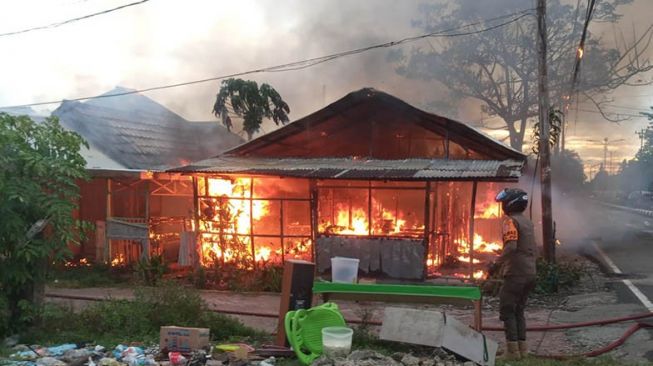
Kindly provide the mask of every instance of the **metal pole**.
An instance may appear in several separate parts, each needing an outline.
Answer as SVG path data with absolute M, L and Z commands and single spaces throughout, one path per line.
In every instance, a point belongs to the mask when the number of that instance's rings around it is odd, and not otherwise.
M 547 53 L 546 3 L 546 0 L 537 0 L 537 18 L 538 30 L 537 34 L 538 56 L 538 88 L 540 131 L 539 149 L 541 158 L 541 166 L 540 166 L 541 178 L 542 225 L 544 256 L 547 261 L 551 263 L 555 263 L 555 245 L 554 240 L 551 197 L 551 176 L 550 155 L 549 134 L 550 136 L 549 110 L 550 104 L 548 90 Z
M 430 223 L 430 212 L 431 200 L 430 202 L 431 194 L 431 182 L 427 181 L 425 189 L 424 218 L 424 267 L 424 278 L 428 277 L 428 262 L 430 243 L 430 234 L 431 230 Z

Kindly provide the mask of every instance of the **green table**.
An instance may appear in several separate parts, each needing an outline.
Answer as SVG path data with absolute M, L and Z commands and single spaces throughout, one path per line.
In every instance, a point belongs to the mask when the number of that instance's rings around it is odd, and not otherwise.
M 318 281 L 313 284 L 313 293 L 322 296 L 325 302 L 335 298 L 340 299 L 366 301 L 428 303 L 472 303 L 474 307 L 474 328 L 480 330 L 482 326 L 481 293 L 479 287 L 473 286 L 416 285 L 376 284 L 353 284 Z

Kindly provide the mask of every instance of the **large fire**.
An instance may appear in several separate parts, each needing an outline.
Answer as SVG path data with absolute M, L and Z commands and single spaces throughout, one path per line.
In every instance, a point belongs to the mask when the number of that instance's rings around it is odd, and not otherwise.
M 356 207 L 350 208 L 344 205 L 335 205 L 336 213 L 333 220 L 327 219 L 319 224 L 319 233 L 343 235 L 364 236 L 370 235 L 412 237 L 417 237 L 423 235 L 424 229 L 423 225 L 416 222 L 410 223 L 403 217 L 407 216 L 402 210 L 395 213 L 381 207 L 380 203 L 373 199 L 373 207 L 378 207 L 379 214 L 373 216 L 371 229 L 366 209 L 362 207 Z
M 500 218 L 502 215 L 501 205 L 499 202 L 489 201 L 479 205 L 475 218 L 491 219 L 496 218 Z
M 252 240 L 254 227 L 265 226 L 264 220 L 270 215 L 270 201 L 253 197 L 252 178 L 237 178 L 233 179 L 207 178 L 207 195 L 212 198 L 203 200 L 203 205 L 200 209 L 199 229 L 204 233 L 200 236 L 201 248 L 201 263 L 205 265 L 218 261 L 225 262 L 237 262 L 243 265 L 252 259 L 256 262 L 280 261 L 284 254 L 280 243 L 273 243 L 276 239 L 256 236 L 253 244 Z M 287 249 L 286 254 L 295 257 L 305 257 L 310 251 L 310 240 L 301 238 L 285 238 L 284 243 Z
M 273 187 L 252 178 L 204 178 L 198 187 L 201 192 L 199 200 L 198 225 L 201 252 L 200 261 L 202 265 L 229 262 L 250 268 L 259 263 L 279 263 L 287 257 L 310 259 L 312 251 L 309 198 L 303 196 L 286 201 Z M 326 187 L 323 196 L 319 193 L 317 221 L 317 235 L 371 236 L 419 239 L 425 236 L 424 215 L 424 205 L 417 204 L 423 195 L 419 190 L 407 193 L 389 188 L 366 195 L 356 193 L 368 191 L 357 186 L 358 191 L 340 191 L 335 194 Z M 440 273 L 440 267 L 451 276 L 480 279 L 485 277 L 484 266 L 495 259 L 502 246 L 500 242 L 491 238 L 496 237 L 494 229 L 500 229 L 501 206 L 492 200 L 477 204 L 475 217 L 477 225 L 485 227 L 474 235 L 472 251 L 467 236 L 468 216 L 469 208 L 465 208 L 447 191 L 432 209 L 441 224 L 431 224 L 430 245 L 426 264 L 430 274 Z M 290 208 L 289 203 L 306 203 L 301 210 Z

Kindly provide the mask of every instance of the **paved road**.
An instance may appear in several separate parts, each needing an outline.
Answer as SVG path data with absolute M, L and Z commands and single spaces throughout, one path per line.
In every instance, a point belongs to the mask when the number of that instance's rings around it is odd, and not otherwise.
M 622 271 L 627 286 L 634 290 L 634 294 L 623 293 L 623 301 L 638 301 L 653 311 L 653 306 L 650 302 L 653 298 L 653 218 L 621 210 L 610 208 L 593 203 L 587 203 L 585 208 L 586 216 L 575 225 L 579 230 L 588 229 L 586 234 L 589 240 L 585 242 L 585 249 L 592 251 L 591 243 L 595 243 L 600 249 L 599 257 L 603 256 L 608 258 L 607 262 Z M 636 298 L 638 289 L 644 297 Z M 649 304 L 645 303 L 648 298 Z

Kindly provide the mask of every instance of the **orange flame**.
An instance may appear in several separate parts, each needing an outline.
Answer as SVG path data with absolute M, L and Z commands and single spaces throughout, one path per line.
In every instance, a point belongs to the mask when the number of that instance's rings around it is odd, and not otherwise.
M 111 261 L 110 266 L 114 267 L 123 265 L 126 263 L 126 259 L 123 253 L 120 253 Z
M 394 236 L 409 236 L 413 237 L 423 235 L 424 225 L 420 223 L 409 224 L 404 218 L 406 213 L 399 211 L 396 215 L 386 209 L 382 209 L 380 214 L 373 217 L 373 224 L 371 230 L 367 210 L 367 208 L 359 207 L 354 207 L 350 208 L 343 205 L 336 205 L 335 222 L 328 221 L 320 223 L 319 228 L 320 233 L 346 235 L 366 236 L 371 233 L 375 235 Z M 376 200 L 373 200 L 373 206 L 380 206 Z
M 479 205 L 481 206 L 476 211 L 475 218 L 481 218 L 485 219 L 500 218 L 502 215 L 501 204 L 498 202 L 490 201 Z

